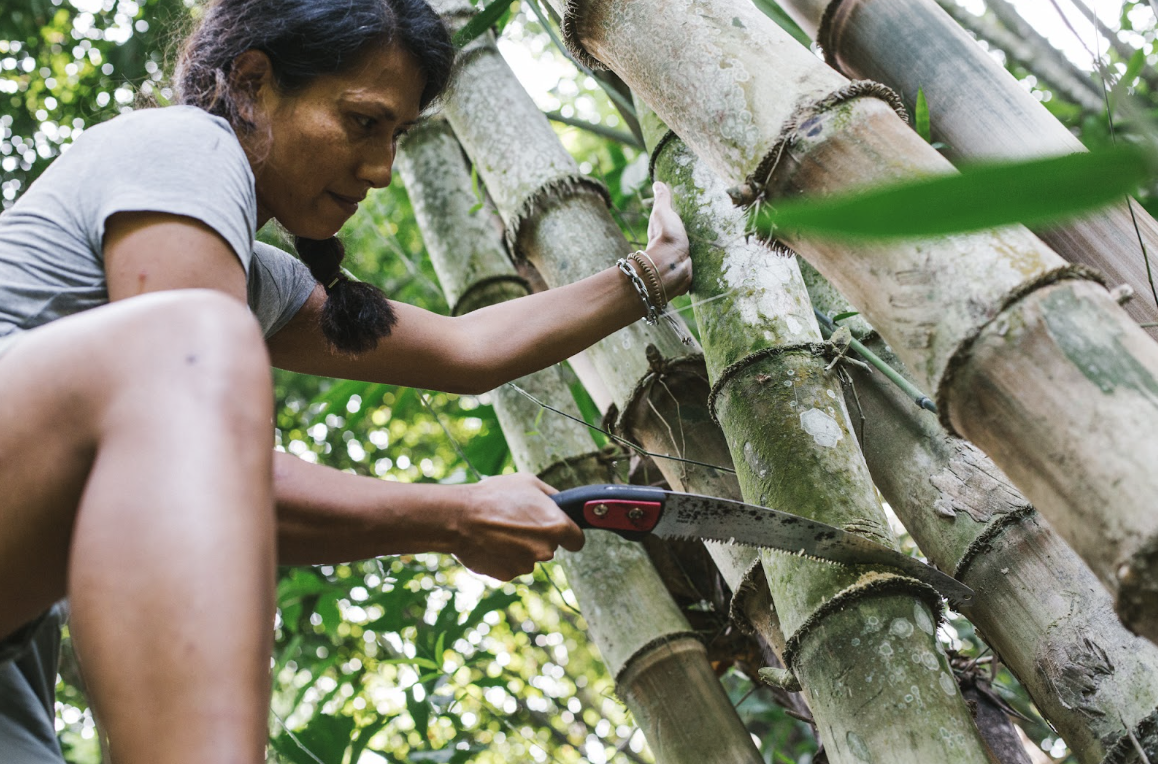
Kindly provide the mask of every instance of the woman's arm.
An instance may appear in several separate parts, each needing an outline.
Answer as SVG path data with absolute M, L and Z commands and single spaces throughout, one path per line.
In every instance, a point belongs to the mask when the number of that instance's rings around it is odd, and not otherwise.
M 454 554 L 465 565 L 478 572 L 505 580 L 533 571 L 535 563 L 551 559 L 557 546 L 577 551 L 583 544 L 583 533 L 548 497 L 555 490 L 530 475 L 520 474 L 490 478 L 479 483 L 454 486 L 402 483 L 358 476 L 309 463 L 280 451 L 274 459 L 274 482 L 278 513 L 278 551 L 280 564 L 332 564 L 383 555 L 434 551 Z
M 326 296 L 320 286 L 294 318 L 268 342 L 276 366 L 306 373 L 468 393 L 484 392 L 515 378 L 561 361 L 643 316 L 644 305 L 626 277 L 614 266 L 579 282 L 478 310 L 460 317 L 447 317 L 395 302 L 398 321 L 390 336 L 383 339 L 375 350 L 358 355 L 343 355 L 332 352 L 318 327 L 317 317 Z M 691 271 L 686 234 L 681 221 L 671 208 L 670 189 L 657 183 L 654 209 L 649 222 L 647 252 L 659 269 L 668 295 L 683 294 L 691 285 Z

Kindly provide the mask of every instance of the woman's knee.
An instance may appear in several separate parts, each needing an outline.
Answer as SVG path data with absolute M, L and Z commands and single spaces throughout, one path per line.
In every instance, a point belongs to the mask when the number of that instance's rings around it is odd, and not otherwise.
M 245 305 L 226 295 L 210 290 L 175 290 L 125 301 L 116 329 L 117 339 L 112 349 L 120 391 L 137 395 L 176 396 L 189 403 L 201 402 L 227 413 L 240 407 L 249 410 L 270 408 L 271 387 L 268 355 L 258 323 Z

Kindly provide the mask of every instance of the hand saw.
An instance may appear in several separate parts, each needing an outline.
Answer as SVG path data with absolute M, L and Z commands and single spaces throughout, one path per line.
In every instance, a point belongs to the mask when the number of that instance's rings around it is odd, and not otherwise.
M 974 592 L 959 581 L 909 556 L 855 534 L 804 517 L 773 509 L 726 499 L 630 485 L 598 484 L 569 489 L 551 497 L 580 527 L 608 530 L 635 542 L 648 535 L 671 539 L 696 538 L 768 548 L 845 564 L 870 564 L 890 567 L 932 586 L 956 608 L 972 605 Z

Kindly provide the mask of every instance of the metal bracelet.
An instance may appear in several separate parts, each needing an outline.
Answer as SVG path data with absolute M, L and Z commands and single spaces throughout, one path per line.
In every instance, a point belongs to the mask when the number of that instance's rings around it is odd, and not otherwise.
M 647 309 L 647 313 L 643 319 L 650 325 L 657 325 L 659 312 L 651 300 L 646 286 L 630 260 L 623 258 L 616 261 L 616 265 L 629 279 Z

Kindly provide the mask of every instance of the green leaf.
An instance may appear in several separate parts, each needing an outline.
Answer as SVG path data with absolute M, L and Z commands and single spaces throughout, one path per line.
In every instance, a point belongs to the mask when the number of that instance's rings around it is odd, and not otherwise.
M 305 728 L 295 733 L 296 741 L 285 731 L 273 738 L 270 742 L 281 757 L 294 764 L 316 764 L 319 760 L 326 764 L 340 764 L 350 743 L 355 722 L 353 718 L 344 716 L 331 716 L 319 714 L 313 717 Z
M 377 718 L 367 725 L 359 729 L 351 745 L 351 751 L 350 760 L 351 764 L 357 764 L 360 758 L 362 753 L 368 745 L 372 737 L 391 722 L 394 717 L 390 716 L 384 716 Z
M 423 739 L 428 739 L 428 731 L 430 716 L 430 706 L 426 698 L 420 701 L 415 698 L 415 688 L 422 685 L 414 685 L 406 696 L 406 702 L 407 708 L 414 723 L 415 729 Z M 413 759 L 413 752 L 410 757 Z
M 842 312 L 832 317 L 833 322 L 836 322 L 859 315 L 859 311 L 845 311 L 847 312 Z
M 1011 163 L 966 167 L 960 174 L 936 176 L 821 198 L 793 200 L 764 206 L 756 217 L 755 230 L 768 238 L 785 231 L 825 236 L 832 238 L 879 239 L 937 235 L 978 230 L 1019 223 L 1031 226 L 1053 221 L 1120 200 L 1146 180 L 1153 164 L 1149 155 L 1135 146 L 1118 146 L 1107 150 Z
M 507 10 L 514 0 L 494 0 L 476 15 L 453 36 L 453 44 L 460 49 L 483 33 L 498 21 Z
M 334 589 L 321 595 L 315 605 L 314 609 L 321 619 L 324 630 L 329 634 L 335 634 L 342 619 L 338 602 L 343 593 Z
M 929 143 L 932 143 L 928 105 L 923 89 L 919 89 L 916 100 L 914 118 L 915 129 L 922 139 Z
M 1119 82 L 1129 88 L 1133 82 L 1138 76 L 1146 61 L 1146 55 L 1144 50 L 1138 49 L 1131 57 L 1127 65 L 1126 69 Z

